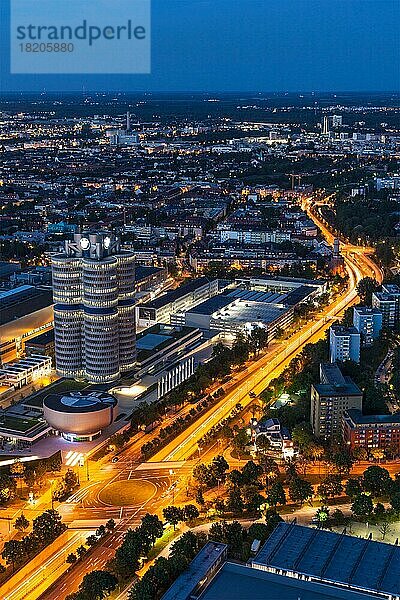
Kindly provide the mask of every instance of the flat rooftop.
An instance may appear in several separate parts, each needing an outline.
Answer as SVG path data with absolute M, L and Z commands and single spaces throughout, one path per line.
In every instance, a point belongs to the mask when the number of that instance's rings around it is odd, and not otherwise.
M 400 595 L 400 547 L 380 542 L 298 525 L 293 523 L 279 523 L 252 562 L 253 566 L 260 568 L 267 566 L 300 573 L 371 592 L 380 592 L 385 594 Z
M 150 276 L 163 271 L 164 269 L 160 267 L 146 266 L 139 265 L 135 267 L 135 281 L 140 281 Z
M 344 376 L 345 383 L 343 384 L 341 383 L 336 385 L 332 384 L 316 383 L 311 385 L 317 391 L 320 396 L 341 396 L 345 395 L 350 396 L 358 396 L 362 395 L 362 391 L 360 389 L 349 376 Z
M 187 294 L 192 293 L 199 288 L 209 283 L 211 281 L 205 277 L 201 277 L 190 281 L 190 282 L 170 291 L 163 295 L 147 303 L 143 304 L 144 307 L 156 308 L 157 309 L 162 307 L 179 299 Z
M 49 288 L 39 288 L 28 285 L 24 285 L 0 294 L 0 326 L 29 314 L 52 305 L 53 303 L 52 290 Z
M 384 415 L 379 414 L 377 415 L 363 415 L 361 411 L 357 409 L 349 409 L 346 411 L 350 417 L 355 423 L 360 424 L 376 424 L 380 423 L 385 424 L 400 424 L 400 413 Z
M 199 552 L 190 563 L 188 567 L 175 581 L 162 597 L 161 600 L 188 600 L 192 593 L 199 583 L 203 580 L 214 563 L 226 552 L 227 548 L 225 544 L 214 542 L 208 542 Z
M 368 594 L 336 588 L 319 583 L 304 581 L 267 572 L 241 565 L 227 562 L 224 565 L 201 595 L 198 600 L 329 600 L 363 600 L 377 597 Z

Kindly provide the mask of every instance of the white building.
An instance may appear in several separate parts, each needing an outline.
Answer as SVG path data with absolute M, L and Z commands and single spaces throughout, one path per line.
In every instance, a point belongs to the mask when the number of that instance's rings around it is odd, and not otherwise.
M 380 332 L 382 328 L 382 322 L 383 320 L 382 313 L 379 309 L 361 306 L 355 306 L 353 314 L 353 324 L 356 329 L 361 335 L 363 345 L 371 345 L 375 339 L 379 337 Z
M 372 306 L 382 312 L 383 318 L 383 326 L 392 328 L 399 322 L 400 314 L 400 289 L 397 285 L 389 284 L 382 284 L 382 292 L 374 292 L 372 296 Z
M 111 233 L 97 233 L 75 234 L 73 241 L 66 241 L 65 252 L 52 257 L 56 366 L 58 373 L 64 377 L 75 378 L 83 377 L 94 383 L 106 383 L 118 379 L 122 373 L 133 368 L 135 364 L 135 301 L 134 254 L 120 249 L 119 239 Z
M 350 327 L 346 327 L 339 325 L 332 325 L 330 328 L 330 363 L 341 362 L 349 360 L 359 363 L 360 361 L 360 334 L 354 326 Z

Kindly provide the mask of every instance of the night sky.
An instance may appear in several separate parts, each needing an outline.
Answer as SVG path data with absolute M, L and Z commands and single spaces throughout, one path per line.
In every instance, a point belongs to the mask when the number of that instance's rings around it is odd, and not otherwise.
M 400 2 L 396 0 L 152 0 L 152 71 L 150 75 L 8 75 L 7 35 L 2 35 L 1 91 L 82 90 L 83 85 L 87 90 L 122 91 L 239 91 L 395 91 L 399 89 L 399 42 Z M 4 12 L 1 20 L 6 32 L 9 26 L 6 5 L 8 0 L 0 0 Z M 110 7 L 115 6 L 117 0 L 110 0 Z M 68 0 L 54 0 L 61 4 Z M 32 0 L 33 11 L 36 0 Z

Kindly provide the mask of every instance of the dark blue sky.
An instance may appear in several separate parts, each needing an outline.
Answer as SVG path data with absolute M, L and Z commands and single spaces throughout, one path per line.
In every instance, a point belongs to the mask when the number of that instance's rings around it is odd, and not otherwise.
M 2 78 L 1 87 L 2 91 L 25 90 L 81 90 L 83 85 L 89 90 L 152 91 L 393 91 L 399 90 L 399 40 L 400 4 L 398 0 L 152 0 L 152 75 L 63 75 L 57 76 L 7 75 L 7 37 L 2 36 Z

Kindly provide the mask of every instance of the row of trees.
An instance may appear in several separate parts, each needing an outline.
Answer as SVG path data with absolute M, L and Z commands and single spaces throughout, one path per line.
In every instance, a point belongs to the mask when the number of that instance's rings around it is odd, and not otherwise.
M 113 519 L 109 519 L 105 525 L 100 525 L 94 534 L 89 535 L 86 541 L 86 545 L 81 545 L 77 548 L 75 553 L 70 553 L 66 558 L 66 562 L 72 565 L 81 560 L 88 550 L 86 546 L 91 547 L 95 546 L 98 542 L 115 529 L 115 522 Z
M 266 523 L 255 523 L 247 529 L 237 521 L 229 522 L 223 521 L 214 523 L 211 527 L 208 534 L 189 531 L 184 533 L 172 544 L 168 559 L 160 556 L 144 575 L 133 587 L 130 593 L 129 600 L 159 600 L 179 575 L 186 570 L 190 562 L 204 545 L 208 541 L 222 542 L 228 545 L 228 556 L 235 559 L 245 560 L 249 559 L 251 544 L 256 539 L 264 542 L 273 530 L 278 522 L 282 520 L 276 512 L 270 511 L 267 517 Z
M 37 554 L 45 547 L 55 540 L 67 527 L 62 523 L 61 517 L 57 511 L 51 509 L 44 512 L 33 520 L 32 532 L 25 536 L 20 540 L 11 539 L 4 544 L 2 553 L 2 557 L 9 566 L 11 564 L 14 572 L 16 566 L 22 565 L 23 563 Z

